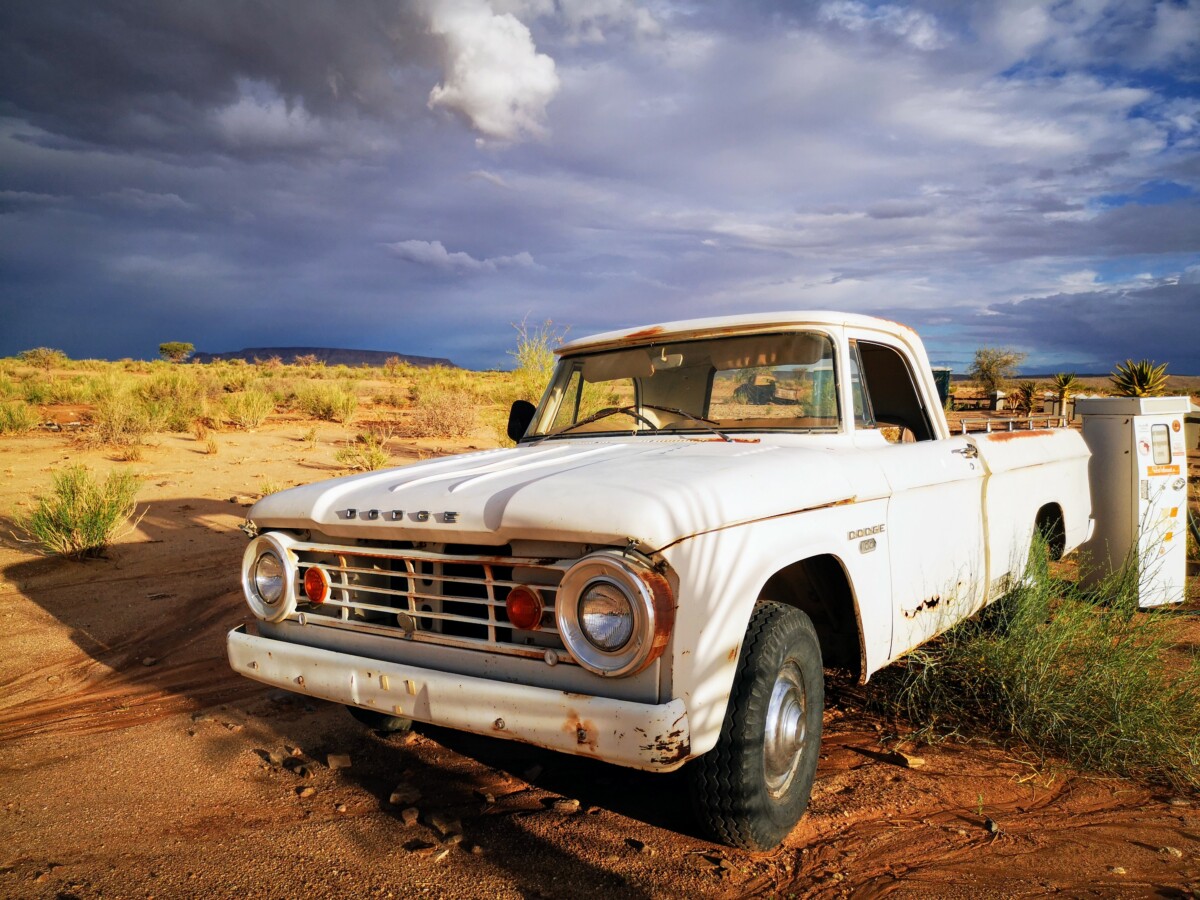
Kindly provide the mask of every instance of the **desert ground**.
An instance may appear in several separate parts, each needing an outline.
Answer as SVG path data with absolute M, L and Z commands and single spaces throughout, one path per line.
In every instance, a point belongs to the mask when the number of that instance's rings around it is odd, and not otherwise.
M 1152 785 L 1086 775 L 1014 748 L 969 739 L 914 745 L 907 723 L 868 708 L 869 688 L 830 676 L 821 762 L 809 812 L 782 847 L 770 853 L 734 852 L 697 835 L 679 775 L 651 775 L 419 724 L 411 735 L 387 735 L 367 730 L 337 705 L 271 690 L 232 674 L 224 658 L 225 633 L 251 618 L 237 585 L 246 509 L 262 492 L 342 474 L 334 452 L 354 439 L 355 427 L 278 411 L 252 430 L 154 434 L 136 455 L 86 440 L 87 404 L 40 404 L 38 418 L 65 426 L 0 436 L 0 860 L 0 895 L 38 898 L 265 897 L 853 897 L 1200 896 L 1200 797 Z M 78 562 L 40 555 L 12 524 L 62 467 L 77 463 L 140 474 L 139 523 L 101 558 Z M 495 428 L 484 426 L 453 440 L 394 435 L 385 443 L 394 465 L 496 443 Z M 1200 604 L 1195 596 L 1178 614 L 1180 646 L 1200 646 Z M 1191 477 L 1200 478 L 1200 456 L 1192 452 Z

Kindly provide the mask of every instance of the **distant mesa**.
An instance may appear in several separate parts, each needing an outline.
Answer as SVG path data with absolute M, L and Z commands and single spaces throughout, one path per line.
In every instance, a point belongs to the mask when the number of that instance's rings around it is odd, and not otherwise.
M 356 367 L 364 364 L 381 367 L 390 359 L 398 358 L 403 362 L 420 367 L 443 366 L 453 368 L 459 368 L 448 359 L 417 356 L 389 351 L 367 350 L 316 347 L 262 347 L 215 353 L 196 351 L 190 359 L 204 363 L 219 360 L 241 359 L 250 362 L 278 357 L 283 363 L 291 363 L 298 357 L 315 357 L 318 361 L 330 366 L 343 365 Z

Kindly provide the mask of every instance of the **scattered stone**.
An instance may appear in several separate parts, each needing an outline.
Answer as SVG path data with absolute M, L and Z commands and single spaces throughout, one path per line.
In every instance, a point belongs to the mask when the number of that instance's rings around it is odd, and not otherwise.
M 243 725 L 235 723 L 225 723 L 225 728 L 231 732 L 236 733 L 240 733 L 243 729 Z
M 276 750 L 272 750 L 268 751 L 260 751 L 260 753 L 265 754 L 266 761 L 275 766 L 282 766 L 285 758 L 283 754 Z
M 1121 866 L 1112 866 L 1108 868 L 1111 874 L 1118 875 L 1126 875 L 1126 869 Z
M 141 662 L 143 666 L 148 667 L 154 666 L 158 661 L 157 657 L 150 656 L 142 658 Z
M 626 845 L 632 849 L 647 856 L 652 856 L 656 855 L 655 849 L 645 842 L 632 838 L 627 838 L 625 841 Z
M 404 825 L 410 827 L 414 825 L 418 822 L 420 815 L 418 807 L 408 807 L 401 811 L 401 819 Z
M 1184 854 L 1180 849 L 1169 846 L 1165 846 L 1160 849 L 1159 853 L 1175 858 L 1182 858 Z
M 1190 806 L 1191 802 L 1187 799 L 1182 797 L 1174 797 L 1167 800 L 1168 805 L 1176 807 L 1183 807 Z
M 351 768 L 351 757 L 347 754 L 328 754 L 327 759 L 328 767 L 333 770 L 347 768 Z
M 535 782 L 542 773 L 544 771 L 542 765 L 534 765 L 526 770 L 523 774 L 524 781 L 531 783 Z
M 310 797 L 316 794 L 316 789 L 310 786 L 304 786 L 296 789 L 297 794 L 301 799 Z
M 495 804 L 495 795 L 490 791 L 481 789 L 477 789 L 473 792 L 477 797 L 485 802 L 485 804 Z
M 579 812 L 580 808 L 580 801 L 573 798 L 556 798 L 552 804 L 552 808 L 557 812 L 565 814 L 573 814 Z
M 450 852 L 449 848 L 443 850 L 435 856 L 434 856 L 432 861 L 436 863 L 443 861 Z
M 834 882 L 839 882 L 844 881 L 845 877 L 844 873 L 840 872 L 834 872 L 830 877 Z
M 893 751 L 886 756 L 886 760 L 895 765 L 905 768 L 915 769 L 923 767 L 926 762 L 924 758 L 899 751 Z
M 997 834 L 1001 831 L 999 826 L 992 818 L 986 818 L 984 822 L 984 827 L 990 834 Z
M 344 803 L 340 803 L 335 806 L 335 811 L 338 813 L 343 813 L 343 814 L 347 812 L 347 807 Z
M 447 835 L 442 842 L 447 845 L 452 846 L 462 843 L 464 837 L 461 832 L 457 832 Z
M 291 747 L 285 745 L 284 749 L 290 757 L 297 758 L 301 757 L 303 753 L 301 749 L 297 747 Z
M 476 844 L 472 844 L 470 847 L 470 853 L 473 855 L 484 855 L 484 849 L 480 845 Z
M 968 833 L 965 829 L 959 828 L 955 829 L 955 833 L 959 836 L 966 837 Z
M 398 784 L 389 797 L 389 803 L 394 806 L 401 806 L 411 805 L 421 798 L 421 793 L 416 787 L 409 783 L 403 782 Z
M 298 766 L 293 769 L 295 774 L 299 777 L 307 779 L 313 777 L 313 774 L 307 766 Z
M 53 684 L 61 682 L 62 679 L 61 676 L 54 674 L 56 675 L 51 675 L 46 678 L 46 682 Z
M 429 815 L 428 821 L 431 826 L 441 834 L 443 838 L 451 834 L 462 832 L 462 826 L 460 821 L 447 812 L 441 811 L 437 811 Z

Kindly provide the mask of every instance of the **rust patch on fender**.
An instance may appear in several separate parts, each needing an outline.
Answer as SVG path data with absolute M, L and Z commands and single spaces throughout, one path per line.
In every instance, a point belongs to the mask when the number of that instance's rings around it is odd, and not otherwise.
M 992 442 L 1005 442 L 1027 438 L 1032 438 L 1047 437 L 1057 433 L 1052 430 L 1041 429 L 1037 430 L 995 432 L 978 436 Z
M 738 654 L 739 646 L 735 645 L 728 653 L 727 658 L 730 661 L 736 661 Z
M 644 662 L 636 671 L 642 671 L 659 657 L 666 647 L 673 629 L 675 618 L 675 604 L 672 590 L 666 578 L 655 570 L 644 570 L 639 567 L 636 574 L 650 591 L 654 608 L 654 632 L 651 638 L 651 648 Z
M 935 595 L 921 602 L 915 609 L 908 611 L 903 611 L 905 618 L 911 619 L 915 618 L 918 614 L 924 611 L 933 609 L 940 605 L 942 599 L 940 595 Z
M 663 333 L 663 329 L 660 325 L 647 328 L 625 335 L 623 340 L 638 340 L 657 336 Z
M 662 765 L 670 765 L 678 763 L 686 759 L 690 753 L 690 740 L 681 728 L 656 739 L 653 743 L 641 745 L 642 750 L 658 753 L 649 761 Z

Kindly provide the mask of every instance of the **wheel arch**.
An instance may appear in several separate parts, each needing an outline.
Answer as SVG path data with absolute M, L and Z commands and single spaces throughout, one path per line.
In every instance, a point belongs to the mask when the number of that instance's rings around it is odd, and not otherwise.
M 1055 500 L 1042 505 L 1036 514 L 1034 524 L 1036 533 L 1041 534 L 1047 543 L 1051 559 L 1056 561 L 1062 559 L 1065 553 L 1066 537 L 1065 519 L 1062 506 Z
M 757 601 L 772 600 L 805 611 L 816 629 L 825 666 L 845 669 L 861 680 L 866 672 L 866 651 L 860 612 L 850 576 L 842 560 L 830 552 L 803 558 L 782 567 L 767 578 L 759 592 Z

